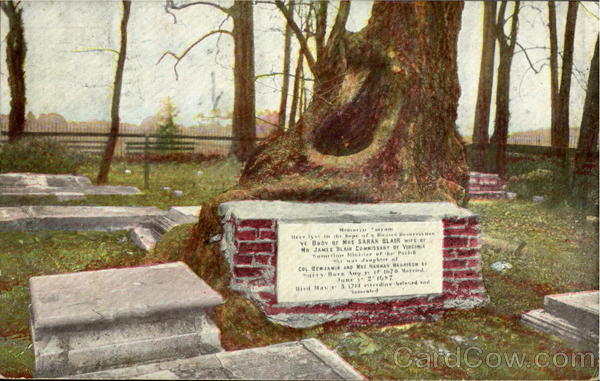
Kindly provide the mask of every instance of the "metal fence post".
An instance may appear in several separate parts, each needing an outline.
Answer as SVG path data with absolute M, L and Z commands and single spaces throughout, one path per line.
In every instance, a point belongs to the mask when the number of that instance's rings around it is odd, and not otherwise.
M 149 145 L 149 138 L 148 131 L 146 131 L 145 135 L 144 156 L 144 189 L 148 191 L 149 185 L 149 174 L 150 170 L 148 153 Z

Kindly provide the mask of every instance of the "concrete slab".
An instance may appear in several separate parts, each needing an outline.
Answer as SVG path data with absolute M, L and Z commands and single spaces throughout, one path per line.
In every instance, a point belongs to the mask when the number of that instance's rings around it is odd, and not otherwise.
M 523 324 L 558 336 L 570 342 L 580 349 L 598 352 L 599 299 L 599 294 L 598 290 L 588 291 L 571 293 L 548 295 L 544 297 L 544 309 L 530 311 L 522 316 L 521 320 Z
M 208 318 L 211 308 L 223 302 L 222 298 L 184 264 L 177 262 L 162 265 L 83 272 L 30 278 L 31 304 L 31 327 L 35 358 L 35 377 L 56 377 L 113 368 L 130 366 L 146 362 L 189 357 L 221 351 L 219 330 Z
M 331 380 L 341 379 L 348 380 L 360 380 L 365 378 L 338 355 L 316 339 L 307 339 L 301 341 L 278 344 L 260 348 L 254 348 L 229 352 L 223 352 L 186 359 L 156 363 L 145 365 L 77 375 L 70 378 L 83 379 L 148 379 L 152 378 L 171 379 L 288 379 Z
M 599 333 L 599 291 L 586 291 L 582 292 L 548 295 L 544 297 L 544 310 L 549 313 L 557 317 L 568 321 L 575 326 L 597 333 Z
M 86 231 L 88 230 L 105 231 L 125 230 L 130 229 L 141 223 L 166 214 L 166 212 L 155 207 L 122 207 L 100 206 L 24 206 L 20 207 L 8 207 L 0 208 L 0 231 L 63 230 Z
M 159 216 L 148 221 L 142 223 L 131 231 L 130 236 L 131 240 L 139 247 L 145 250 L 149 250 L 153 249 L 164 233 L 176 226 L 181 224 L 192 223 L 196 224 L 201 207 L 199 206 L 190 206 L 188 207 L 174 207 L 170 208 L 166 215 Z
M 140 190 L 135 187 L 127 186 L 94 186 L 86 176 L 27 173 L 10 173 L 6 174 L 0 174 L 0 197 L 5 198 L 42 197 L 54 196 L 60 201 L 72 199 L 80 199 L 88 195 L 124 195 L 141 194 Z

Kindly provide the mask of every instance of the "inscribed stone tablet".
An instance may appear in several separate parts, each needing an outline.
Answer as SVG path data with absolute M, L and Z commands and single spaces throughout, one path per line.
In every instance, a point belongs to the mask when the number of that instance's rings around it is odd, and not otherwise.
M 277 303 L 323 301 L 442 293 L 443 262 L 442 253 L 443 230 L 442 221 L 423 222 L 339 223 L 278 223 Z

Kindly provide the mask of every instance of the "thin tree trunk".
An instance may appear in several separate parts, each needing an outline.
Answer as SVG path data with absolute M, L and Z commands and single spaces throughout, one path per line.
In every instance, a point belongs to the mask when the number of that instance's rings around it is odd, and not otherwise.
M 97 179 L 97 184 L 103 184 L 107 182 L 111 164 L 115 149 L 118 137 L 120 121 L 119 113 L 121 92 L 123 75 L 127 50 L 127 29 L 131 6 L 131 1 L 127 0 L 122 0 L 123 8 L 123 12 L 120 29 L 121 33 L 120 45 L 114 83 L 111 110 L 111 126 L 109 138 L 106 145 L 99 172 Z
M 6 62 L 8 70 L 8 83 L 11 96 L 9 117 L 8 120 L 8 142 L 13 143 L 24 133 L 25 127 L 25 116 L 26 96 L 24 64 L 26 55 L 26 45 L 24 34 L 22 15 L 23 9 L 19 8 L 17 3 L 13 1 L 0 1 L 0 7 L 7 17 L 9 21 L 9 29 L 6 39 Z
M 511 31 L 508 39 L 504 34 L 503 28 L 504 22 L 504 15 L 507 1 L 504 0 L 501 5 L 501 11 L 499 12 L 497 26 L 497 37 L 499 44 L 500 52 L 496 98 L 496 110 L 494 130 L 492 141 L 496 146 L 496 171 L 500 176 L 505 177 L 507 172 L 506 159 L 506 148 L 510 116 L 510 74 L 514 49 L 516 42 L 518 27 L 518 19 L 520 7 L 520 1 L 515 1 L 513 12 L 511 19 Z
M 256 140 L 255 95 L 254 80 L 255 82 L 254 55 L 253 2 L 244 0 L 235 0 L 231 13 L 234 25 L 233 29 L 234 47 L 234 80 L 235 84 L 234 95 L 234 106 L 232 126 L 234 139 L 232 145 L 232 151 L 241 162 L 246 161 L 254 149 Z
M 577 151 L 575 158 L 575 175 L 581 174 L 585 174 L 585 166 L 588 159 L 595 159 L 589 155 L 595 151 L 597 156 L 599 124 L 599 42 L 597 38 L 593 57 L 591 61 L 587 86 L 587 90 L 581 122 Z
M 569 106 L 570 92 L 572 73 L 573 58 L 574 40 L 578 3 L 577 1 L 570 1 L 568 6 L 567 15 L 567 19 L 565 27 L 564 44 L 560 88 L 558 96 L 558 112 L 557 119 L 556 136 L 552 136 L 553 141 L 552 146 L 560 148 L 561 157 L 566 160 L 566 150 L 569 145 Z
M 557 35 L 556 10 L 554 0 L 548 0 L 548 9 L 550 45 L 550 67 L 551 101 L 551 138 L 552 146 L 556 147 L 558 136 L 557 126 L 559 85 L 558 80 L 558 48 Z
M 485 167 L 485 146 L 489 140 L 488 130 L 489 126 L 490 107 L 494 75 L 494 62 L 496 39 L 495 29 L 496 5 L 494 1 L 484 2 L 483 37 L 479 82 L 474 122 L 473 137 L 473 142 L 477 148 L 477 153 L 474 167 L 476 171 L 484 171 Z
M 299 90 L 300 82 L 300 76 L 302 75 L 303 57 L 302 51 L 299 51 L 297 61 L 295 72 L 293 93 L 292 97 L 292 101 L 290 111 L 289 121 L 288 123 L 289 129 L 294 129 L 296 122 L 296 115 L 298 107 Z
M 290 62 L 291 50 L 291 42 L 292 32 L 290 24 L 286 22 L 285 34 L 284 51 L 283 81 L 282 85 L 280 105 L 279 110 L 278 128 L 281 132 L 285 130 L 285 124 L 287 108 L 287 103 L 289 87 Z M 288 8 L 293 17 L 295 0 L 288 0 Z

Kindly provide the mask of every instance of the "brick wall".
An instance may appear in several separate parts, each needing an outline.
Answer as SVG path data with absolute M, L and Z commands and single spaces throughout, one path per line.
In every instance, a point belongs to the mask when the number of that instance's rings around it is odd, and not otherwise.
M 506 193 L 505 188 L 506 182 L 500 178 L 498 174 L 488 173 L 470 172 L 469 175 L 468 194 L 473 199 L 501 199 L 506 198 Z
M 440 317 L 445 309 L 456 308 L 468 309 L 484 305 L 488 300 L 481 277 L 480 240 L 480 225 L 478 216 L 463 218 L 447 218 L 443 220 L 444 231 L 443 252 L 443 293 L 439 295 L 417 297 L 411 299 L 391 298 L 364 302 L 350 301 L 331 305 L 327 303 L 298 305 L 291 307 L 277 304 L 276 289 L 277 235 L 277 220 L 238 220 L 233 217 L 222 221 L 225 232 L 222 243 L 222 250 L 230 265 L 231 271 L 231 287 L 255 302 L 271 320 L 286 324 L 291 320 L 318 321 L 322 322 L 343 319 L 351 326 L 376 325 L 388 325 L 409 322 L 436 319 Z

